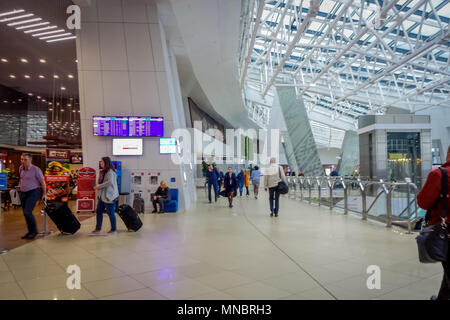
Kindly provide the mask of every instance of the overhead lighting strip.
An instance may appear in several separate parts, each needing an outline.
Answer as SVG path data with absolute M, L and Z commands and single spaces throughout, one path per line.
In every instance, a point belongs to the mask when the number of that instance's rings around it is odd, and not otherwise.
M 39 37 L 40 40 L 46 40 L 46 42 L 54 42 L 72 39 L 77 38 L 72 33 L 68 32 L 64 29 L 60 29 L 51 31 L 46 31 L 58 28 L 57 26 L 53 25 L 39 17 L 37 17 L 32 13 L 26 13 L 24 9 L 16 9 L 6 12 L 0 13 L 0 17 L 6 17 L 1 19 L 0 18 L 0 23 L 2 22 L 15 21 L 7 24 L 7 26 L 13 27 L 17 30 L 24 30 L 23 32 L 26 34 L 30 34 L 34 37 Z M 23 19 L 29 17 L 33 17 L 32 19 Z
M 29 28 L 39 26 L 51 24 L 48 22 L 43 22 L 41 23 L 40 23 L 24 26 L 17 27 L 16 30 L 28 29 Z

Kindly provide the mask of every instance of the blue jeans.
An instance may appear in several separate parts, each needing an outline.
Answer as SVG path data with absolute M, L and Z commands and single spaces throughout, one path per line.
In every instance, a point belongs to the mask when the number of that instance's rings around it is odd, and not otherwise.
M 117 203 L 117 199 L 112 203 L 111 204 L 103 202 L 101 199 L 98 199 L 97 212 L 97 221 L 96 230 L 101 230 L 103 217 L 103 212 L 105 208 L 109 217 L 111 225 L 111 229 L 112 231 L 116 231 L 116 225 L 115 208 Z
M 279 207 L 279 200 L 280 194 L 278 191 L 278 186 L 273 187 L 269 188 L 269 195 L 270 207 L 270 211 L 274 213 L 276 215 L 278 215 Z M 274 203 L 275 201 L 275 205 Z
M 238 182 L 238 186 L 240 194 L 241 197 L 242 195 L 242 194 L 244 183 L 242 182 Z
M 40 190 L 36 188 L 37 189 L 30 190 L 26 192 L 19 192 L 19 196 L 20 198 L 21 204 L 26 221 L 29 234 L 37 234 L 37 228 L 35 218 L 33 215 L 33 211 L 37 201 L 41 194 Z
M 212 183 L 208 183 L 208 198 L 210 203 L 211 201 L 211 187 L 215 188 L 214 189 L 214 193 L 215 197 L 216 200 L 218 196 L 218 186 L 217 182 L 210 182 Z

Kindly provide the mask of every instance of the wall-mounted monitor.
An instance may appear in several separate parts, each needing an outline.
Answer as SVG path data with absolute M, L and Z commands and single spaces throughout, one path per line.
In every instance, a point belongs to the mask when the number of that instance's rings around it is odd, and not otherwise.
M 143 140 L 138 138 L 114 138 L 113 141 L 113 155 L 117 156 L 136 155 L 143 155 Z
M 142 137 L 163 137 L 164 133 L 164 123 L 162 117 L 133 117 L 129 116 L 129 136 Z
M 174 154 L 178 151 L 177 150 L 176 138 L 160 138 L 160 154 Z
M 97 116 L 93 116 L 93 130 L 95 136 L 114 136 L 125 137 L 129 136 L 129 124 L 128 117 L 113 117 Z

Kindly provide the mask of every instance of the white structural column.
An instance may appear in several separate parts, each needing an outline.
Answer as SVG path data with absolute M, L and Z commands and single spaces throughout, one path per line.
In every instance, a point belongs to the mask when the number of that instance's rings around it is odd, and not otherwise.
M 173 163 L 170 155 L 160 155 L 159 150 L 159 137 L 144 137 L 144 156 L 112 156 L 112 137 L 93 136 L 93 116 L 164 116 L 164 136 L 170 137 L 174 129 L 179 128 L 183 125 L 184 114 L 180 94 L 176 64 L 165 44 L 164 33 L 159 23 L 156 4 L 151 0 L 92 0 L 88 6 L 81 7 L 82 24 L 77 34 L 77 52 L 79 80 L 81 119 L 84 165 L 97 169 L 99 161 L 103 156 L 111 156 L 113 160 L 122 161 L 123 175 L 123 191 L 128 191 L 132 173 L 143 175 L 144 181 L 139 189 L 143 191 L 147 209 L 151 207 L 150 194 L 155 192 L 158 185 L 150 183 L 150 176 L 158 176 L 158 183 L 164 179 L 171 188 L 179 188 L 179 210 L 187 209 L 194 199 L 192 195 L 194 186 L 191 169 L 187 166 L 180 166 Z

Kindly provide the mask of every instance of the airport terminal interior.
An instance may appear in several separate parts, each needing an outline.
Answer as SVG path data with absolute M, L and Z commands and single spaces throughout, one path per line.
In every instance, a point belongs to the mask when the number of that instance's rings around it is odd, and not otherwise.
M 0 9 L 0 300 L 431 300 L 450 299 L 450 283 L 445 282 L 443 266 L 437 258 L 427 264 L 416 237 L 423 236 L 434 212 L 450 213 L 450 198 L 445 208 L 445 170 L 450 174 L 450 0 L 1 0 Z

